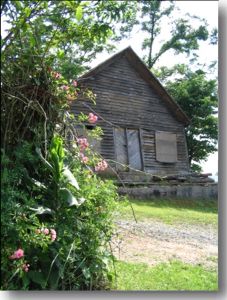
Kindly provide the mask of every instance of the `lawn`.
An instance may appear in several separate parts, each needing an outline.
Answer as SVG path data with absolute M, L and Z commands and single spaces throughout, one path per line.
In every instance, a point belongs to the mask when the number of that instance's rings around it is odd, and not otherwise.
M 218 219 L 217 213 L 218 211 L 217 200 L 198 200 L 166 199 L 158 199 L 154 200 L 134 200 L 122 201 L 120 204 L 120 214 L 121 218 L 126 219 L 133 219 L 132 207 L 134 211 L 136 218 L 141 221 L 148 219 L 160 220 L 168 224 L 185 223 L 191 224 L 206 225 L 211 224 L 217 227 Z
M 206 267 L 199 265 L 187 264 L 179 260 L 160 263 L 154 266 L 150 266 L 139 262 L 139 256 L 137 262 L 116 261 L 116 269 L 117 279 L 111 288 L 114 290 L 142 290 L 165 291 L 218 291 L 218 278 L 217 269 Z M 152 200 L 129 200 L 120 202 L 119 214 L 117 218 L 123 220 L 133 220 L 132 206 L 136 217 L 138 221 L 159 221 L 170 225 L 174 227 L 180 225 L 193 225 L 201 227 L 208 226 L 212 226 L 216 230 L 218 222 L 218 204 L 217 200 L 204 200 L 160 199 Z M 217 256 L 208 258 L 217 261 Z
M 165 291 L 218 291 L 218 286 L 217 273 L 214 271 L 205 270 L 202 266 L 195 266 L 183 263 L 179 261 L 175 261 L 160 264 L 154 267 L 150 267 L 145 264 L 137 263 L 131 263 L 119 261 L 116 264 L 117 279 L 112 288 L 114 290 L 137 290 L 144 291 L 142 290 Z

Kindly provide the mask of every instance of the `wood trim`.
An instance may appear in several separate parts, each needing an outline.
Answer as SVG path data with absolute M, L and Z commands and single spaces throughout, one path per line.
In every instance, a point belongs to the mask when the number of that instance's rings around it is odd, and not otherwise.
M 142 170 L 145 171 L 144 161 L 144 157 L 143 144 L 143 138 L 141 128 L 139 128 L 139 140 L 140 146 L 141 158 L 142 166 Z
M 124 133 L 126 141 L 126 145 L 127 155 L 127 165 L 129 166 L 129 157 L 128 142 L 127 129 L 129 128 L 125 127 L 124 129 Z M 130 171 L 130 169 L 128 168 L 127 167 L 126 171 Z
M 183 132 L 182 136 L 183 134 L 184 143 L 186 154 L 187 159 L 188 169 L 190 169 L 189 159 L 187 158 L 189 158 L 188 151 L 188 146 L 186 137 L 186 133 L 184 129 L 183 128 Z
M 112 127 L 113 135 L 114 149 L 114 157 L 115 161 L 117 161 L 116 146 L 116 140 L 115 131 L 115 127 Z

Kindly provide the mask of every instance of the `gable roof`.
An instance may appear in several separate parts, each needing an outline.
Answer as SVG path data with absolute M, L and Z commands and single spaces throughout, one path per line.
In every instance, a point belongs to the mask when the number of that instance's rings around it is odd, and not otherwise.
M 162 100 L 164 101 L 166 105 L 177 119 L 177 120 L 181 122 L 186 126 L 190 124 L 190 120 L 188 117 L 178 104 L 176 103 L 163 86 L 147 67 L 144 63 L 134 51 L 131 47 L 128 47 L 123 50 L 117 53 L 105 61 L 90 70 L 81 76 L 78 80 L 79 82 L 88 79 L 93 76 L 101 72 L 102 70 L 107 68 L 111 64 L 121 58 L 126 57 L 129 62 L 132 66 L 147 83 L 160 95 Z

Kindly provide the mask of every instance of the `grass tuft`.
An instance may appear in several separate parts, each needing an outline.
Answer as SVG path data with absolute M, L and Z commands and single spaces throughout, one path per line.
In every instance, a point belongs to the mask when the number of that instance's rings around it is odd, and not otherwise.
M 111 287 L 114 290 L 122 290 L 133 291 L 138 290 L 143 291 L 147 290 L 158 291 L 218 291 L 218 284 L 217 273 L 214 271 L 209 271 L 198 265 L 195 266 L 183 263 L 179 261 L 172 261 L 168 263 L 163 263 L 153 267 L 149 267 L 148 265 L 139 263 L 130 263 L 120 261 L 116 262 L 117 280 L 116 286 Z
M 136 200 L 132 199 L 134 200 L 122 201 L 120 204 L 121 217 L 125 219 L 133 219 L 133 215 L 129 202 L 130 201 L 135 212 L 136 218 L 141 221 L 143 220 L 150 219 L 150 220 L 154 219 L 162 221 L 168 224 L 184 223 L 189 224 L 206 225 L 210 224 L 216 226 L 218 221 L 217 213 L 218 209 L 217 200 L 196 200 L 169 199 L 143 200 Z

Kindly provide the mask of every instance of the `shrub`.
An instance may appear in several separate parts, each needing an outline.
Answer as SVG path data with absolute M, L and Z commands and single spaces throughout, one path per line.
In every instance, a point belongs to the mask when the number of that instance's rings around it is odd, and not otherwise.
M 75 78 L 83 66 L 72 67 L 77 70 L 69 80 L 59 73 L 59 66 L 65 65 L 65 45 L 69 43 L 68 30 L 62 30 L 63 23 L 71 28 L 72 18 L 83 8 L 79 1 L 63 7 L 60 0 L 49 5 L 45 2 L 23 1 L 6 1 L 2 10 L 11 27 L 2 44 L 2 76 L 1 80 L 2 94 L 1 116 L 2 120 L 1 133 L 2 191 L 2 245 L 1 288 L 5 290 L 30 289 L 57 289 L 61 290 L 72 289 L 78 290 L 106 288 L 111 276 L 109 268 L 112 257 L 108 247 L 112 231 L 112 215 L 115 208 L 116 190 L 111 181 L 103 181 L 95 172 L 105 170 L 107 163 L 99 156 L 92 152 L 85 137 L 78 139 L 74 132 L 75 126 L 84 122 L 96 123 L 97 117 L 92 112 L 87 116 L 81 114 L 79 120 L 73 120 L 73 116 L 68 113 L 70 103 L 82 94 L 94 101 L 93 92 L 82 88 Z M 84 37 L 88 27 L 78 21 L 78 29 L 76 33 L 78 44 L 88 45 L 90 40 L 94 40 L 93 36 Z M 98 137 L 102 132 L 100 127 L 93 130 L 94 137 Z M 50 30 L 49 23 L 50 22 L 56 30 Z M 68 137 L 68 132 L 71 137 L 71 143 Z M 93 28 L 97 29 L 96 21 Z M 62 17 L 57 19 L 56 14 Z M 49 11 L 54 18 L 50 17 Z
M 87 167 L 81 161 L 78 148 L 71 153 L 63 148 L 63 141 L 60 136 L 56 136 L 52 139 L 46 160 L 42 155 L 40 149 L 36 149 L 27 142 L 17 147 L 10 157 L 3 153 L 2 158 L 2 288 L 11 290 L 24 289 L 52 289 L 75 290 L 108 288 L 107 284 L 112 275 L 110 269 L 112 257 L 108 244 L 110 241 L 113 227 L 112 218 L 116 204 L 117 193 L 111 181 L 104 181 L 98 177 L 91 167 Z M 89 159 L 92 164 L 92 158 Z

